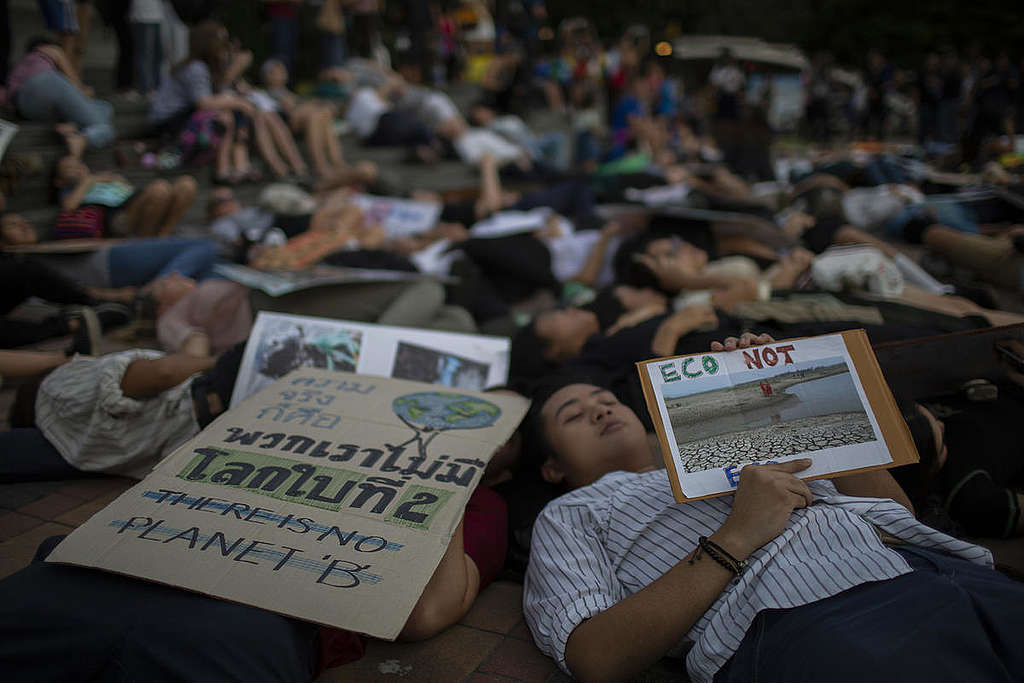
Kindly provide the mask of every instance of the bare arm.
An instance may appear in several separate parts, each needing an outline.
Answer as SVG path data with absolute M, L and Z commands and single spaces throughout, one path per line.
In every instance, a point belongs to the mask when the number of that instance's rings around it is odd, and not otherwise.
M 566 661 L 573 674 L 581 680 L 624 680 L 644 671 L 678 643 L 723 591 L 733 574 L 705 554 L 696 559 L 692 554 L 647 587 L 578 625 L 567 640 Z M 776 465 L 743 467 L 732 511 L 723 525 L 709 538 L 739 560 L 744 560 L 757 549 L 777 536 L 785 527 L 793 510 L 811 504 L 812 496 L 805 483 L 792 475 L 810 466 L 810 460 L 798 460 Z
M 86 173 L 81 178 L 73 191 L 61 197 L 60 202 L 61 209 L 65 211 L 72 211 L 78 208 L 89 188 L 94 183 L 94 178 L 92 174 Z
M 222 94 L 209 95 L 199 98 L 196 102 L 196 108 L 201 109 L 206 109 L 218 111 L 239 111 L 251 117 L 255 117 L 256 113 L 255 106 L 243 98 L 233 93 L 220 93 Z
M 839 477 L 832 480 L 838 491 L 845 495 L 861 497 L 884 498 L 889 498 L 902 505 L 914 514 L 914 508 L 909 498 L 897 482 L 887 470 L 873 470 Z
M 432 637 L 460 620 L 470 609 L 479 591 L 480 575 L 475 563 L 464 551 L 463 519 L 455 531 L 446 552 L 423 592 L 399 636 L 400 640 L 410 641 L 421 640 Z
M 145 399 L 154 397 L 167 390 L 176 386 L 195 374 L 211 369 L 215 363 L 216 358 L 199 358 L 183 354 L 174 354 L 155 359 L 139 359 L 129 364 L 121 381 L 121 389 L 125 396 L 135 399 Z
M 244 50 L 233 55 L 231 60 L 228 66 L 225 70 L 222 83 L 216 84 L 222 87 L 229 86 L 239 79 L 251 65 L 253 60 L 252 51 Z
M 656 331 L 652 341 L 651 350 L 658 356 L 674 355 L 679 339 L 683 336 L 702 327 L 714 327 L 718 325 L 718 319 L 713 309 L 706 306 L 690 306 L 674 313 L 663 321 Z
M 61 351 L 34 351 L 12 350 L 0 350 L 0 377 L 11 378 L 29 377 L 46 372 L 67 362 L 69 358 Z
M 712 304 L 717 308 L 728 310 L 741 303 L 756 301 L 758 297 L 758 283 L 746 278 L 734 278 L 727 285 L 713 291 L 711 297 Z
M 609 246 L 615 235 L 619 234 L 620 229 L 617 223 L 611 222 L 602 229 L 600 237 L 591 250 L 582 268 L 573 280 L 589 287 L 593 287 L 597 280 L 604 266 Z
M 488 153 L 483 156 L 480 161 L 481 185 L 481 194 L 474 206 L 474 215 L 479 221 L 502 209 L 502 190 L 497 161 L 493 155 Z

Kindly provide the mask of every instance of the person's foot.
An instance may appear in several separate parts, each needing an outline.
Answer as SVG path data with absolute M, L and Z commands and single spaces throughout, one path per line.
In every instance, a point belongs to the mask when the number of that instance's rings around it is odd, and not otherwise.
M 60 123 L 55 126 L 55 130 L 63 138 L 68 150 L 68 154 L 76 158 L 80 159 L 86 148 L 87 144 L 86 138 L 79 131 L 75 123 Z
M 93 355 L 99 350 L 102 338 L 102 328 L 98 315 L 92 308 L 82 306 L 69 309 L 67 313 L 68 325 L 73 334 L 72 343 L 65 352 L 69 357 L 76 354 Z

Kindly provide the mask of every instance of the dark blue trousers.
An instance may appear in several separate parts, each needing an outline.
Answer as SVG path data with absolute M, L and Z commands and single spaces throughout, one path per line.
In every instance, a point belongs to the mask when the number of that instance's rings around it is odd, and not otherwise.
M 266 611 L 210 598 L 193 592 L 95 570 L 46 563 L 42 561 L 63 537 L 52 537 L 41 545 L 35 559 L 28 567 L 0 581 L 0 660 L 7 683 L 55 683 L 69 681 L 137 682 L 178 681 L 276 683 L 310 681 L 315 671 L 317 656 L 317 627 Z
M 1024 585 L 987 568 L 930 550 L 908 547 L 898 549 L 915 571 L 894 579 L 865 584 L 826 599 L 790 610 L 770 610 L 760 613 L 748 630 L 737 652 L 715 678 L 716 683 L 800 682 L 859 683 L 866 681 L 899 681 L 903 683 L 971 682 L 976 683 L 1024 681 Z
M 77 469 L 71 466 L 37 428 L 21 428 L 0 433 L 0 484 L 34 481 L 44 481 L 95 476 L 95 474 Z

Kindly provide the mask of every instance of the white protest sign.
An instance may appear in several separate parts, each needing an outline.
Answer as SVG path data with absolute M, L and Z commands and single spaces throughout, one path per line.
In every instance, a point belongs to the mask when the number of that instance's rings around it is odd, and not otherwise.
M 359 207 L 364 212 L 364 220 L 368 223 L 382 225 L 390 239 L 413 236 L 430 230 L 436 225 L 441 213 L 441 205 L 437 202 L 411 200 L 362 194 L 355 194 L 350 199 L 351 203 Z
M 529 405 L 525 398 L 443 390 L 420 383 L 303 368 L 281 379 L 239 407 L 226 413 L 167 458 L 147 477 L 77 529 L 52 552 L 47 561 L 92 567 L 168 584 L 310 621 L 389 639 L 396 638 L 444 552 L 491 454 L 512 435 Z
M 862 330 L 774 343 L 731 352 L 708 353 L 653 360 L 638 364 L 644 389 L 677 500 L 690 500 L 734 492 L 742 466 L 751 463 L 779 462 L 800 457 L 810 457 L 812 465 L 797 476 L 809 480 L 855 470 L 890 466 L 916 461 L 916 452 Z
M 399 378 L 478 391 L 507 382 L 509 361 L 509 342 L 508 338 L 381 325 L 305 316 L 261 312 L 256 319 L 245 350 L 232 396 L 232 407 L 297 367 L 318 367 L 333 370 Z

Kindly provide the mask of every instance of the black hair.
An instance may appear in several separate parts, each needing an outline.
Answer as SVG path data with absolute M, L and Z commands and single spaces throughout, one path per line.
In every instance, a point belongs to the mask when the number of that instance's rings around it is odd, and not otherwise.
M 628 285 L 639 288 L 650 288 L 659 291 L 664 291 L 659 281 L 653 272 L 644 264 L 636 260 L 637 256 L 644 254 L 648 245 L 653 241 L 666 236 L 649 232 L 645 232 L 622 241 L 613 258 L 613 266 L 617 283 Z
M 627 312 L 621 301 L 615 294 L 615 285 L 600 289 L 597 293 L 593 301 L 586 307 L 597 315 L 599 325 L 600 329 L 605 330 L 613 326 L 620 317 Z
M 912 215 L 905 223 L 902 229 L 902 235 L 905 241 L 912 244 L 920 244 L 925 230 L 938 222 L 936 217 L 933 212 L 927 211 L 915 210 Z
M 514 380 L 535 380 L 557 369 L 557 365 L 546 357 L 550 349 L 550 343 L 539 335 L 536 330 L 537 317 L 518 330 L 512 337 L 510 347 L 510 377 Z
M 924 509 L 931 490 L 931 482 L 934 477 L 938 456 L 938 445 L 935 440 L 931 422 L 919 410 L 916 402 L 906 397 L 898 399 L 897 404 L 909 431 L 920 458 L 918 463 L 892 469 L 891 473 L 909 497 L 915 508 Z

